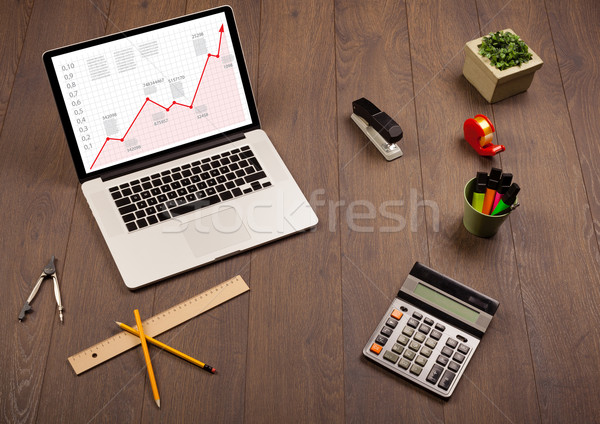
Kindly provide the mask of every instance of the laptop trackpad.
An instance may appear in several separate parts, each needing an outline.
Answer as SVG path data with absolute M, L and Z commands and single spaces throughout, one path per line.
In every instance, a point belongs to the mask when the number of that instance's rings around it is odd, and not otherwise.
M 236 210 L 233 207 L 221 208 L 218 212 L 188 222 L 184 234 L 186 240 L 195 256 L 200 257 L 234 245 L 247 240 L 251 238 Z

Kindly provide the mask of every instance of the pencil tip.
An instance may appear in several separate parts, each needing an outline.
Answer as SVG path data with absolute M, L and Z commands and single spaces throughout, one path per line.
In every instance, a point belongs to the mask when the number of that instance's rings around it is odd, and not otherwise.
M 116 321 L 114 322 L 119 326 L 123 323 Z
M 160 408 L 160 399 L 157 399 L 155 400 L 158 407 Z

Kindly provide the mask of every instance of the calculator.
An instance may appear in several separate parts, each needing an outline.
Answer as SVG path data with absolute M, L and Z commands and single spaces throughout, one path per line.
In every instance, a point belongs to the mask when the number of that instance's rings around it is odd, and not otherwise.
M 393 301 L 363 349 L 363 354 L 369 359 L 402 377 L 443 398 L 447 398 L 451 396 L 490 323 L 499 305 L 497 301 L 474 290 L 426 266 L 416 262 Z

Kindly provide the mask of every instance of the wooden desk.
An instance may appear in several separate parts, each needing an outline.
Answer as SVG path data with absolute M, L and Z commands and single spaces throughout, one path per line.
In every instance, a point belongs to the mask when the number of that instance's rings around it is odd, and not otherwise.
M 3 3 L 1 16 L 0 145 L 0 267 L 2 271 L 0 420 L 10 422 L 467 422 L 520 423 L 541 422 L 599 422 L 600 333 L 600 178 L 600 129 L 598 25 L 600 10 L 595 0 L 451 1 L 232 1 L 263 125 L 306 196 L 311 198 L 320 221 L 316 231 L 296 236 L 132 293 L 125 288 L 79 188 L 40 56 L 45 50 L 215 6 L 220 2 L 183 0 L 131 2 L 100 0 L 32 1 Z M 450 402 L 444 402 L 366 361 L 360 351 L 411 267 L 418 260 L 500 301 L 500 308 Z M 250 285 L 251 291 L 163 336 L 170 344 L 217 367 L 219 374 L 212 376 L 179 359 L 153 349 L 153 361 L 162 399 L 161 411 L 154 406 L 139 348 L 77 377 L 66 358 L 116 332 L 115 319 L 131 323 L 134 307 L 148 317 L 239 273 Z M 489 31 L 512 27 L 545 61 L 528 92 L 491 106 L 461 76 L 464 43 Z M 497 165 L 514 174 L 522 187 L 521 206 L 493 239 L 478 239 L 462 228 L 462 187 L 479 170 L 487 170 Z M 351 101 L 364 95 L 398 120 L 404 130 L 404 157 L 388 164 L 350 120 Z M 496 140 L 508 148 L 499 158 L 480 159 L 462 138 L 462 122 L 480 112 L 490 117 L 497 129 Z M 44 284 L 25 323 L 16 318 L 44 264 L 55 253 L 65 310 L 65 325 L 59 325 L 51 284 Z M 349 220 L 352 213 L 364 213 L 361 219 Z

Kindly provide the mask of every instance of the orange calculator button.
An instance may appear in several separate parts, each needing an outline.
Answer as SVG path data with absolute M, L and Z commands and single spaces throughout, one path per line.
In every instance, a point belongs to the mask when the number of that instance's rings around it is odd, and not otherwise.
M 376 354 L 379 354 L 381 352 L 382 348 L 383 347 L 375 343 L 373 343 L 370 349 L 370 350 Z
M 394 309 L 391 314 L 391 317 L 397 320 L 400 320 L 403 315 L 403 313 L 396 309 Z

